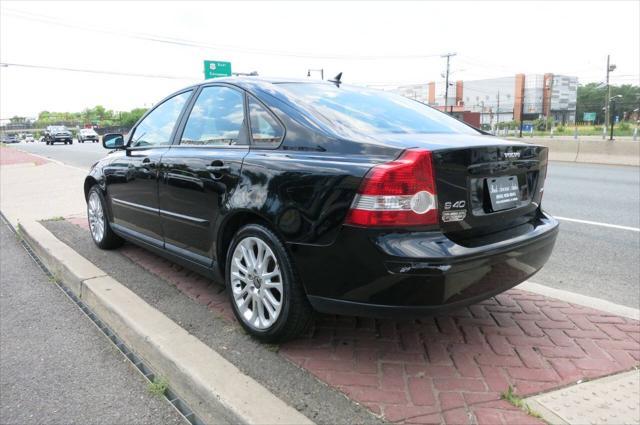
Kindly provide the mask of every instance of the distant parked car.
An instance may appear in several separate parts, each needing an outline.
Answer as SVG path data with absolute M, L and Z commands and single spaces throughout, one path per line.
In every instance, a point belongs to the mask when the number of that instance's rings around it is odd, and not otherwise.
M 79 143 L 83 143 L 86 141 L 90 141 L 94 143 L 96 143 L 99 141 L 99 137 L 95 130 L 91 129 L 84 128 L 79 130 L 77 137 Z
M 51 145 L 57 142 L 61 142 L 65 144 L 73 144 L 72 133 L 64 126 L 48 126 L 45 131 L 45 141 L 47 145 Z
M 20 141 L 16 135 L 14 134 L 10 134 L 4 133 L 2 136 L 1 141 L 8 144 L 11 143 L 19 143 Z
M 27 143 L 31 143 L 35 142 L 35 140 L 33 134 L 29 133 L 26 133 L 24 136 L 24 141 Z

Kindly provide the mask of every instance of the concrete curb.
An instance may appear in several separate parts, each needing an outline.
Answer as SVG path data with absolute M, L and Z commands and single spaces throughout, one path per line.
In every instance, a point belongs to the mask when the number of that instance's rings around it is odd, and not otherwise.
M 526 291 L 532 292 L 552 298 L 606 312 L 615 315 L 621 316 L 635 320 L 640 321 L 640 310 L 597 298 L 571 292 L 546 286 L 528 281 L 526 281 L 516 287 Z
M 19 231 L 47 267 L 68 286 L 71 290 L 139 356 L 149 364 L 157 376 L 166 378 L 171 386 L 205 423 L 241 424 L 312 424 L 313 422 L 277 397 L 163 314 L 151 306 L 123 285 L 111 278 L 57 238 L 38 222 L 20 222 Z
M 636 142 L 596 140 L 544 140 L 536 139 L 532 140 L 520 139 L 508 139 L 539 145 L 545 146 L 549 148 L 549 159 L 553 161 L 559 161 L 615 165 L 640 166 L 640 143 Z

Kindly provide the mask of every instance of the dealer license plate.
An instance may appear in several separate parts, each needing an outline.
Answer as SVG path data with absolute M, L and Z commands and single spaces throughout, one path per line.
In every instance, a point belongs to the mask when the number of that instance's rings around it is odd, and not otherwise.
M 503 176 L 505 177 L 488 178 L 487 183 L 493 211 L 498 211 L 516 207 L 519 201 L 519 191 L 518 180 L 516 176 Z

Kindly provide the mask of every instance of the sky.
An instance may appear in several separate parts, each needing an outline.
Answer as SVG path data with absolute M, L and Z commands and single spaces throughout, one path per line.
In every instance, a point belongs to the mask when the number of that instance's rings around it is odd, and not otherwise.
M 5 120 L 15 115 L 35 118 L 40 111 L 77 111 L 100 104 L 112 110 L 129 110 L 136 107 L 148 107 L 175 90 L 203 80 L 203 60 L 231 61 L 233 72 L 259 71 L 260 76 L 307 78 L 307 69 L 324 69 L 325 79 L 343 71 L 343 82 L 380 87 L 440 81 L 447 65 L 441 54 L 455 52 L 451 60 L 451 79 L 466 80 L 548 72 L 577 76 L 580 83 L 604 81 L 608 53 L 617 68 L 611 75 L 612 84 L 640 84 L 640 1 L 526 1 L 332 2 L 254 2 L 92 1 L 0 1 L 0 62 L 9 65 L 0 67 L 0 119 Z M 26 67 L 16 65 L 40 66 L 110 72 L 106 74 Z M 312 78 L 320 78 L 319 72 L 312 72 Z

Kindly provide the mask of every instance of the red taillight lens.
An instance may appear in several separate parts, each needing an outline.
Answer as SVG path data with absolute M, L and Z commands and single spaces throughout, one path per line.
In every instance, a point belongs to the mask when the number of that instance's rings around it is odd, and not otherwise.
M 346 220 L 347 224 L 366 226 L 409 226 L 430 225 L 438 223 L 435 182 L 431 154 L 428 150 L 411 149 L 404 152 L 398 159 L 388 163 L 379 165 L 371 169 L 365 177 L 348 213 Z

